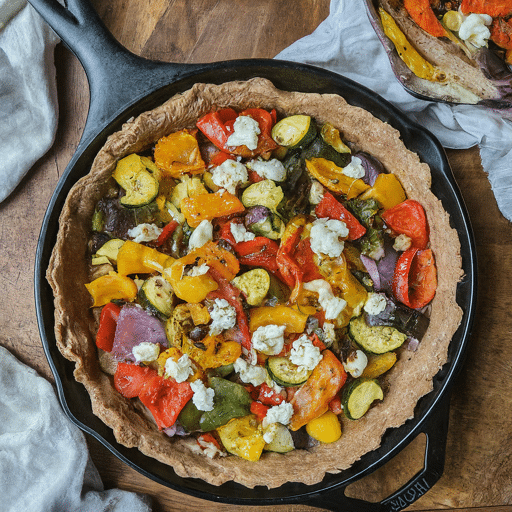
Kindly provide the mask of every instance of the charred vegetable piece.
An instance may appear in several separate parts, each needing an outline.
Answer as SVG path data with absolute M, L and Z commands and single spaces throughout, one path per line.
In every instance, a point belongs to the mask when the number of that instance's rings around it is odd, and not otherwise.
M 172 314 L 173 306 L 173 292 L 172 287 L 169 282 L 159 275 L 155 275 L 147 279 L 139 290 L 138 297 L 140 303 L 144 308 L 162 318 L 167 318 Z
M 233 279 L 232 283 L 245 294 L 247 303 L 253 306 L 258 306 L 262 304 L 270 288 L 270 275 L 265 269 L 257 268 L 249 271 Z
M 280 186 L 276 186 L 272 180 L 263 180 L 250 186 L 242 193 L 242 203 L 247 208 L 258 205 L 265 206 L 271 211 L 275 211 L 277 207 L 282 200 L 284 196 L 283 190 Z
M 251 414 L 241 418 L 235 418 L 225 425 L 218 428 L 217 431 L 226 450 L 231 453 L 249 461 L 258 461 L 262 453 L 265 446 L 265 442 L 263 438 L 263 432 L 259 422 L 255 416 Z
M 280 423 L 274 423 L 267 428 L 272 431 L 273 438 L 271 442 L 266 444 L 264 448 L 266 451 L 270 451 L 280 453 L 286 453 L 293 450 L 295 448 L 294 443 L 291 432 L 285 426 Z
M 245 416 L 249 414 L 252 401 L 251 397 L 244 387 L 239 384 L 217 377 L 210 377 L 209 384 L 215 393 L 213 410 L 204 412 L 200 420 L 200 427 L 204 432 L 213 430 L 227 423 L 233 418 Z
M 125 190 L 126 194 L 120 200 L 122 205 L 128 207 L 140 207 L 149 204 L 157 197 L 159 189 L 159 181 L 155 176 L 155 172 L 148 168 L 150 160 L 148 159 L 143 160 L 139 155 L 133 154 L 122 159 L 118 162 L 115 170 L 112 175 L 119 185 Z
M 311 117 L 306 115 L 293 115 L 283 119 L 274 125 L 271 133 L 273 138 L 279 145 L 284 146 L 290 149 L 294 149 L 304 147 L 314 139 L 317 133 L 316 127 Z
M 385 168 L 379 160 L 371 155 L 365 152 L 360 151 L 353 155 L 361 160 L 361 164 L 365 170 L 365 176 L 362 178 L 364 182 L 372 187 L 378 175 L 386 172 Z
M 299 386 L 305 383 L 311 374 L 312 372 L 304 367 L 295 365 L 286 357 L 272 356 L 267 359 L 266 366 L 271 379 L 280 386 L 287 387 L 294 387 Z
M 384 396 L 383 391 L 377 380 L 372 379 L 358 378 L 349 385 L 347 387 L 343 394 L 343 400 L 342 400 L 344 412 L 348 419 L 356 420 L 365 415 L 375 400 L 382 400 Z
M 368 228 L 371 227 L 373 219 L 378 212 L 380 207 L 378 202 L 374 199 L 370 199 L 364 200 L 358 198 L 354 198 L 346 202 L 347 207 L 356 217 L 361 223 L 363 225 Z
M 384 237 L 381 231 L 377 229 L 369 227 L 365 235 L 361 240 L 361 253 L 366 256 L 375 260 L 379 260 L 383 256 L 384 252 Z
M 279 239 L 284 231 L 285 226 L 280 217 L 273 213 L 271 211 L 268 207 L 259 205 L 248 209 L 244 222 L 247 228 L 257 235 L 266 237 L 275 240 Z
M 303 150 L 301 157 L 305 160 L 310 160 L 314 158 L 323 158 L 335 163 L 337 166 L 342 168 L 348 165 L 351 160 L 351 156 L 349 148 L 345 146 L 348 151 L 339 152 L 336 148 L 337 147 L 344 149 L 344 145 L 339 137 L 339 131 L 338 136 L 339 141 L 335 140 L 332 134 L 327 129 L 325 135 L 330 137 L 330 139 L 325 139 L 323 134 L 315 138 L 312 143 Z M 336 146 L 332 146 L 331 142 L 336 145 Z
M 402 346 L 407 339 L 407 335 L 390 326 L 369 326 L 362 315 L 351 320 L 349 324 L 349 335 L 354 342 L 365 351 L 374 354 L 381 354 L 395 350 Z
M 106 256 L 112 263 L 117 263 L 117 258 L 119 250 L 124 243 L 124 241 L 120 239 L 110 239 L 99 248 L 96 252 L 96 256 Z

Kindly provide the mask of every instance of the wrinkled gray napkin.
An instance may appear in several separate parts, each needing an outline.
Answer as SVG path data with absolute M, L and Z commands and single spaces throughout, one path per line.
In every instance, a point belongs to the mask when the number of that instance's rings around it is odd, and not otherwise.
M 417 99 L 406 92 L 394 75 L 384 48 L 371 26 L 366 10 L 364 0 L 331 0 L 329 15 L 312 34 L 301 39 L 280 53 L 275 58 L 315 65 L 338 73 L 363 85 L 374 91 L 408 114 L 411 118 L 434 134 L 445 148 L 464 149 L 478 144 L 484 170 L 488 176 L 500 210 L 508 220 L 512 220 L 512 121 L 503 119 L 497 114 L 477 106 L 463 105 L 454 106 Z
M 25 0 L 0 0 L 0 153 L 2 160 L 0 167 L 0 201 L 4 200 L 16 187 L 35 162 L 46 153 L 53 143 L 57 125 L 57 106 L 55 72 L 53 57 L 54 49 L 59 39 L 35 11 Z
M 0 346 L 0 482 L 1 496 L 0 509 L 5 512 L 148 512 L 152 509 L 147 498 L 134 493 L 115 489 L 105 491 L 99 475 L 89 457 L 84 435 L 65 415 L 50 383 L 19 361 L 6 349 Z

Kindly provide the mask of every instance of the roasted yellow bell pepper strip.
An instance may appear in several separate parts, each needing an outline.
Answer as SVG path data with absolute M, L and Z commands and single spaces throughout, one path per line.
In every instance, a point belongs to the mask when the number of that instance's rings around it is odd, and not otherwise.
M 376 179 L 374 185 L 360 196 L 360 199 L 365 200 L 373 198 L 373 199 L 377 200 L 384 210 L 389 209 L 406 200 L 405 192 L 398 178 L 393 173 L 380 173 Z
M 205 168 L 205 164 L 201 157 L 197 140 L 195 135 L 196 131 L 190 131 L 185 129 L 161 138 L 156 144 L 154 154 L 155 162 L 165 175 L 173 177 L 178 177 L 184 173 L 195 174 L 203 172 Z
M 158 374 L 160 376 L 166 377 L 165 373 L 165 365 L 168 359 L 172 359 L 177 362 L 184 353 L 179 348 L 175 347 L 171 347 L 160 353 L 156 361 Z M 199 368 L 194 368 L 194 365 L 192 365 L 193 369 L 193 373 L 188 377 L 187 381 L 192 382 L 196 380 L 200 379 L 204 377 L 204 372 Z
M 117 270 L 120 275 L 142 274 L 147 273 L 162 272 L 163 268 L 175 259 L 150 247 L 128 240 L 121 247 L 117 255 Z
M 241 356 L 241 344 L 235 341 L 226 341 L 217 336 L 207 336 L 199 342 L 194 343 L 188 337 L 183 336 L 181 350 L 186 354 L 204 370 L 216 368 L 233 363 Z
M 308 315 L 284 305 L 277 305 L 273 307 L 265 306 L 252 309 L 251 312 L 249 326 L 250 331 L 253 332 L 262 326 L 271 325 L 285 325 L 285 333 L 301 333 L 304 331 Z
M 338 440 L 342 436 L 341 426 L 338 417 L 331 411 L 329 410 L 321 416 L 310 421 L 306 425 L 306 431 L 311 437 L 323 443 L 332 443 Z
M 120 300 L 133 301 L 137 295 L 138 289 L 134 281 L 130 278 L 112 271 L 96 279 L 90 283 L 86 283 L 85 286 L 93 298 L 94 302 L 92 307 L 100 307 L 114 300 Z
M 407 39 L 396 23 L 392 16 L 383 9 L 379 7 L 379 13 L 385 35 L 393 42 L 399 56 L 413 73 L 420 78 L 431 81 L 442 82 L 446 80 L 446 74 L 431 64 L 423 58 Z
M 362 179 L 358 179 L 348 176 L 343 173 L 343 169 L 332 162 L 323 158 L 313 158 L 310 160 L 306 160 L 306 166 L 309 172 L 323 185 L 330 190 L 338 194 L 344 194 L 349 199 L 355 198 L 370 187 Z
M 224 190 L 211 194 L 203 194 L 193 197 L 187 197 L 182 199 L 180 203 L 180 208 L 186 219 L 188 224 L 192 227 L 196 227 L 204 220 L 211 220 L 215 218 L 243 212 L 245 208 L 241 201 L 234 195 Z
M 263 437 L 263 431 L 260 424 L 255 416 L 251 414 L 247 416 L 238 418 L 233 418 L 226 424 L 216 429 L 223 444 L 227 451 L 249 461 L 258 461 L 263 451 L 265 444 Z
M 375 379 L 389 370 L 393 367 L 397 359 L 397 356 L 395 352 L 386 352 L 386 353 L 373 356 L 370 357 L 368 363 L 366 367 L 360 377 L 366 378 Z

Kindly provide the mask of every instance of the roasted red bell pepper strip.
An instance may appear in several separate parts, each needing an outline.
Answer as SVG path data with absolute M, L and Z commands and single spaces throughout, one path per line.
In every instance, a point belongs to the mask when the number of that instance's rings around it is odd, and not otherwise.
M 285 399 L 285 393 L 279 393 L 277 392 L 265 383 L 260 385 L 260 391 L 257 400 L 263 404 L 269 406 L 275 406 L 281 404 Z
M 141 401 L 148 409 L 152 413 L 157 425 L 160 430 L 170 427 L 174 424 L 180 412 L 194 394 L 189 383 L 185 381 L 179 383 L 172 379 L 165 378 L 158 375 L 154 375 L 147 380 L 138 396 Z
M 275 275 L 279 276 L 279 271 L 276 259 L 279 248 L 277 242 L 265 237 L 257 237 L 252 240 L 244 242 L 240 242 L 234 245 L 234 249 L 237 254 L 240 264 L 250 266 L 257 266 L 263 268 Z
M 236 111 L 230 108 L 226 108 L 215 112 L 210 113 L 200 118 L 196 123 L 196 125 L 203 134 L 216 146 L 223 151 L 229 153 L 229 149 L 227 145 L 227 140 L 231 134 L 226 127 L 226 122 L 235 120 L 237 116 Z
M 111 352 L 113 345 L 118 318 L 121 310 L 120 306 L 116 305 L 115 303 L 109 302 L 102 308 L 98 331 L 96 337 L 96 344 L 98 348 L 107 352 Z
M 412 309 L 419 309 L 425 306 L 434 298 L 437 286 L 437 273 L 434 256 L 430 249 L 421 250 L 416 247 L 412 247 L 402 253 L 397 262 L 392 283 L 392 286 L 395 297 L 401 302 Z
M 348 240 L 351 241 L 356 240 L 363 236 L 366 232 L 366 228 L 360 223 L 354 215 L 345 208 L 343 204 L 338 201 L 331 193 L 325 192 L 321 201 L 315 208 L 316 217 L 333 219 L 343 221 L 346 225 L 349 231 Z
M 387 226 L 397 233 L 404 234 L 410 238 L 413 246 L 419 249 L 426 249 L 429 239 L 429 228 L 425 212 L 422 205 L 418 202 L 412 199 L 408 199 L 390 209 L 383 212 L 382 217 Z
M 172 235 L 178 225 L 178 221 L 171 221 L 165 226 L 164 227 L 156 242 L 156 245 L 159 246 L 163 245 Z
M 268 411 L 269 407 L 257 401 L 251 403 L 250 410 L 258 419 L 261 423 L 263 421 Z
M 292 253 L 295 260 L 301 269 L 303 275 L 302 279 L 305 283 L 316 279 L 323 279 L 323 276 L 319 272 L 314 260 L 314 253 L 311 247 L 310 237 L 303 239 L 298 243 L 296 250 Z
M 240 341 L 243 347 L 250 351 L 252 347 L 251 337 L 248 320 L 241 301 L 241 291 L 224 278 L 215 268 L 210 267 L 208 272 L 219 285 L 218 289 L 209 293 L 207 297 L 210 299 L 218 298 L 227 300 L 230 305 L 233 306 L 236 312 L 236 324 L 239 331 L 241 339 Z
M 411 17 L 421 28 L 434 37 L 442 37 L 447 35 L 446 31 L 443 27 L 441 23 L 437 18 L 430 4 L 430 0 L 404 0 L 404 6 Z
M 156 370 L 148 367 L 139 366 L 138 364 L 118 362 L 114 377 L 114 385 L 116 390 L 123 396 L 127 398 L 133 398 L 137 397 L 146 383 L 147 379 L 157 375 Z
M 220 444 L 216 438 L 210 433 L 206 433 L 199 435 L 197 439 L 197 443 L 203 451 L 205 447 L 204 445 L 207 444 L 213 444 L 220 452 L 222 449 L 220 445 Z

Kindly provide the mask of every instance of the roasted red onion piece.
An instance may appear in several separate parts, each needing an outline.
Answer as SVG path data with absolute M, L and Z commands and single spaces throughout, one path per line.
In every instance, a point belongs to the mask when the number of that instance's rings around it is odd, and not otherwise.
M 365 170 L 365 176 L 362 178 L 365 183 L 371 186 L 374 184 L 377 177 L 380 173 L 385 173 L 386 171 L 384 167 L 381 162 L 371 155 L 367 153 L 363 152 L 357 152 L 352 156 L 359 158 L 363 167 Z

